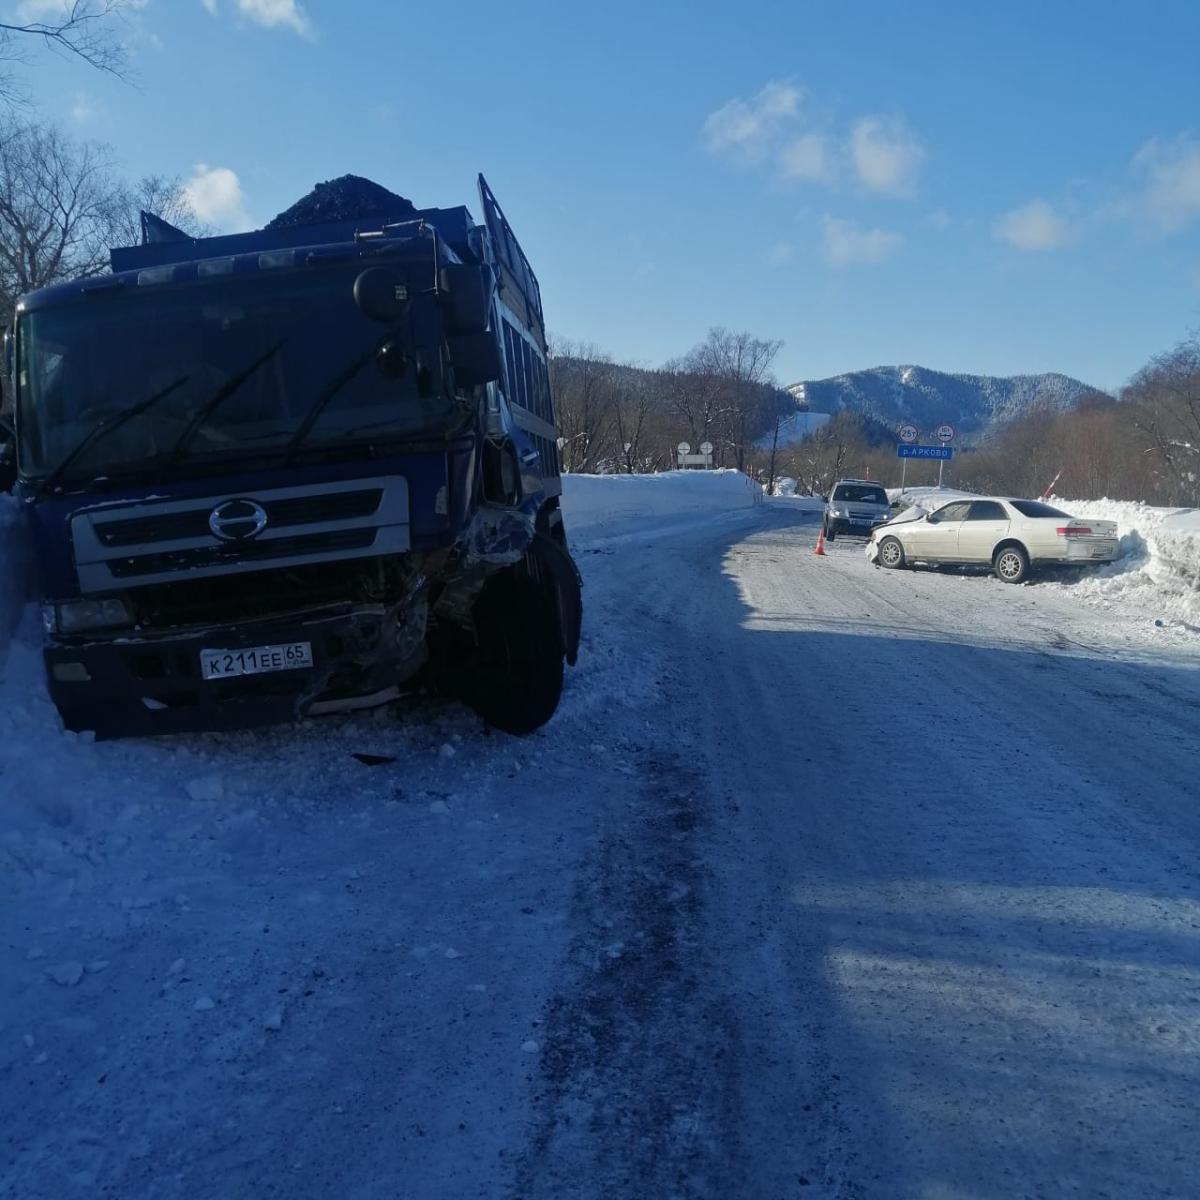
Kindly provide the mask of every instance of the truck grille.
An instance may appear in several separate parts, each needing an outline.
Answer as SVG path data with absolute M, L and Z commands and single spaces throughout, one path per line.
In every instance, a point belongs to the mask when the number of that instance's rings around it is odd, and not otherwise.
M 139 627 L 150 630 L 269 618 L 306 613 L 350 603 L 387 603 L 404 593 L 410 577 L 397 561 L 365 558 L 348 565 L 344 561 L 280 568 L 267 566 L 256 572 L 198 578 L 187 574 L 174 581 L 141 587 L 130 593 Z
M 141 546 L 157 542 L 206 537 L 210 532 L 208 521 L 213 507 L 206 503 L 203 507 L 181 512 L 156 514 L 140 517 L 94 522 L 93 527 L 97 538 L 107 547 Z M 269 527 L 278 528 L 368 517 L 376 512 L 383 497 L 382 489 L 370 489 L 263 502 L 262 506 L 267 515 Z
M 108 566 L 114 578 L 122 580 L 151 574 L 159 575 L 171 572 L 186 572 L 225 564 L 268 563 L 274 559 L 329 553 L 333 551 L 358 550 L 373 546 L 377 530 L 366 528 L 232 545 L 228 544 L 110 560 Z
M 71 519 L 71 535 L 81 592 L 86 595 L 188 579 L 234 575 L 280 567 L 296 568 L 316 564 L 401 554 L 410 549 L 408 483 L 403 477 L 380 477 L 276 488 L 182 500 L 150 500 L 77 511 Z M 215 509 L 257 506 L 266 522 L 230 538 L 218 538 L 209 525 Z M 226 531 L 237 526 L 226 517 L 221 524 Z

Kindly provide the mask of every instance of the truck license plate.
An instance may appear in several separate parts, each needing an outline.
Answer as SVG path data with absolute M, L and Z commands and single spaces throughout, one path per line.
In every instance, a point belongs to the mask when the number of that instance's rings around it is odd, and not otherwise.
M 202 675 L 206 680 L 310 667 L 313 665 L 311 643 L 304 642 L 229 650 L 201 650 L 200 655 Z

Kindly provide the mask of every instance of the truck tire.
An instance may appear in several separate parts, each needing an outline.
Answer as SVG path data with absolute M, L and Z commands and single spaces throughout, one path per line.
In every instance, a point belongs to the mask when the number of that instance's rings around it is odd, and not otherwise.
M 478 648 L 472 671 L 465 682 L 464 697 L 469 706 L 491 726 L 514 735 L 530 734 L 550 720 L 557 708 L 563 688 L 564 658 L 551 600 L 545 588 L 522 571 L 511 567 L 493 576 L 484 587 L 473 611 Z

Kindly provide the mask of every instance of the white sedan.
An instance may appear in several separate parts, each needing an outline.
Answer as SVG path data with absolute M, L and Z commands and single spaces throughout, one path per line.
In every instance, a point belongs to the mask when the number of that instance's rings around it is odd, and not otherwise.
M 1016 584 L 1025 580 L 1033 567 L 1045 564 L 1082 564 L 1113 561 L 1118 550 L 1117 527 L 1113 521 L 1081 520 L 1040 501 L 993 497 L 954 500 L 932 511 L 913 508 L 874 530 L 867 551 L 868 558 L 886 568 L 897 569 L 914 562 L 989 565 L 1001 581 Z

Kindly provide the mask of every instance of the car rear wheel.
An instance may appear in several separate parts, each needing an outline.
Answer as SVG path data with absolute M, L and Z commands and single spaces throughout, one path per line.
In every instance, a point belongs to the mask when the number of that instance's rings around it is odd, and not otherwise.
M 1027 578 L 1029 573 L 1029 561 L 1026 552 L 1018 545 L 1004 546 L 996 555 L 993 563 L 995 575 L 1004 583 L 1019 584 Z
M 889 569 L 897 569 L 905 566 L 905 555 L 902 545 L 894 536 L 884 537 L 879 546 L 879 560 L 882 566 Z

